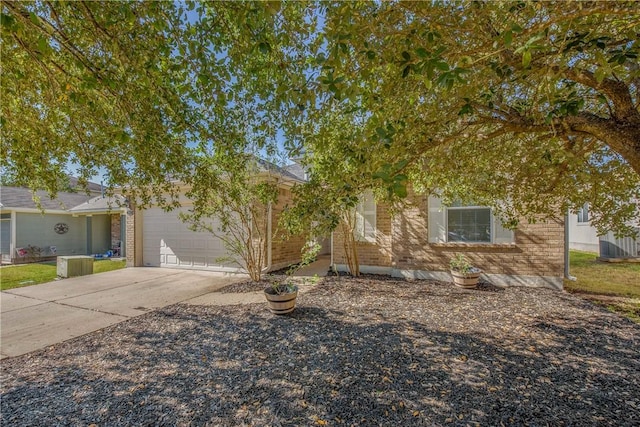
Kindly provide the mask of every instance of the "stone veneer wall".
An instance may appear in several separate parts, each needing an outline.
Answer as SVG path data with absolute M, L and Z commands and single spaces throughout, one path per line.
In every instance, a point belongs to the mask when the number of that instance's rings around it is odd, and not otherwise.
M 448 276 L 448 261 L 457 253 L 462 253 L 470 259 L 472 263 L 483 270 L 487 279 L 497 284 L 507 285 L 512 284 L 555 287 L 561 289 L 564 270 L 564 224 L 562 220 L 546 220 L 533 224 L 523 222 L 515 232 L 515 244 L 490 244 L 446 243 L 432 244 L 428 243 L 427 217 L 428 213 L 427 198 L 423 196 L 410 196 L 408 207 L 391 218 L 385 205 L 380 203 L 377 208 L 377 243 L 359 243 L 359 260 L 361 266 L 382 267 L 387 268 L 387 272 L 396 276 L 432 278 L 446 280 Z M 341 235 L 337 232 L 334 236 L 334 263 L 345 264 Z

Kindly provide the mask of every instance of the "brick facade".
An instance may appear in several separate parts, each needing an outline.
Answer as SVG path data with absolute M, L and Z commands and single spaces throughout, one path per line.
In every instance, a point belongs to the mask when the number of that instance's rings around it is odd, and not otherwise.
M 285 207 L 292 203 L 292 193 L 290 189 L 286 188 L 280 188 L 278 200 L 277 204 L 272 206 L 272 229 L 274 233 L 274 237 L 272 241 L 272 267 L 276 269 L 301 261 L 301 251 L 306 241 L 303 235 L 293 236 L 283 236 L 283 233 L 278 231 L 281 227 L 279 223 L 282 213 Z
M 137 214 L 141 214 L 141 212 L 136 212 L 133 207 L 127 212 L 126 219 L 126 252 L 125 250 L 126 257 L 126 261 L 127 267 L 130 267 L 142 265 L 136 263 L 136 229 L 135 225 L 136 219 Z
M 376 204 L 376 243 L 360 241 L 356 243 L 358 256 L 361 265 L 384 267 L 391 267 L 393 262 L 392 225 L 392 219 L 387 205 L 383 204 Z M 333 247 L 334 257 L 335 264 L 346 264 L 344 248 L 344 237 L 339 227 L 334 233 Z
M 457 253 L 462 253 L 470 259 L 472 263 L 483 270 L 487 279 L 497 284 L 515 284 L 561 288 L 564 269 L 564 222 L 560 220 L 542 220 L 533 224 L 523 221 L 515 232 L 515 242 L 511 244 L 429 243 L 428 236 L 428 213 L 427 198 L 423 196 L 412 196 L 404 209 L 391 218 L 387 204 L 378 204 L 376 222 L 377 230 L 376 243 L 359 243 L 357 249 L 362 272 L 366 272 L 368 267 L 382 267 L 387 269 L 389 274 L 408 277 L 429 277 L 447 280 L 449 260 Z M 334 233 L 334 263 L 345 264 L 341 233 Z
M 120 237 L 121 229 L 121 216 L 118 212 L 118 214 L 112 214 L 111 216 L 110 235 L 111 247 L 117 247 L 120 241 L 121 235 Z

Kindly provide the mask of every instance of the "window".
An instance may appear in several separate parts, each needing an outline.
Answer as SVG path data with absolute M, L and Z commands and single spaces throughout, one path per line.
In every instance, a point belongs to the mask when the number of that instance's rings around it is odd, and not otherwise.
M 367 191 L 362 196 L 356 208 L 356 214 L 355 216 L 356 222 L 354 231 L 355 239 L 359 241 L 375 243 L 376 239 L 376 206 L 374 197 L 372 191 Z
M 439 198 L 430 195 L 428 202 L 428 223 L 429 243 L 448 243 L 452 242 L 469 243 L 514 243 L 514 231 L 505 228 L 499 219 L 495 217 L 489 207 L 456 203 L 451 206 L 444 206 Z
M 447 242 L 478 242 L 491 243 L 491 209 L 485 207 L 464 205 L 457 203 L 452 206 L 446 208 L 447 228 Z
M 577 222 L 580 223 L 588 223 L 590 220 L 588 203 L 586 203 L 578 210 L 577 215 Z

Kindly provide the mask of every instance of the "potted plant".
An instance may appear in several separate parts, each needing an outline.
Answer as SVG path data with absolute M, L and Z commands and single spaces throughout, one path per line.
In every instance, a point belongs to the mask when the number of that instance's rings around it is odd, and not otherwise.
M 288 278 L 287 282 L 283 283 L 276 281 L 269 286 L 266 287 L 264 291 L 270 311 L 275 314 L 286 314 L 292 312 L 295 308 L 295 304 L 298 293 L 298 286 L 292 283 L 288 283 Z
M 473 266 L 465 256 L 461 254 L 458 254 L 451 259 L 449 264 L 451 273 L 455 285 L 464 288 L 475 288 L 479 282 L 479 277 L 482 272 L 479 268 Z
M 298 293 L 298 286 L 292 282 L 292 277 L 295 272 L 314 261 L 320 249 L 320 245 L 312 241 L 306 244 L 303 248 L 301 262 L 290 267 L 286 273 L 287 276 L 284 282 L 275 281 L 264 289 L 264 293 L 267 300 L 270 311 L 275 314 L 286 314 L 290 313 L 295 309 L 295 305 Z

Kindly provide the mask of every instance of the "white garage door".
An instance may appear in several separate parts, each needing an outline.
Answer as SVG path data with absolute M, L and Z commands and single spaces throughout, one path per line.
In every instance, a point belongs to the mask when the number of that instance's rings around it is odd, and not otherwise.
M 166 212 L 159 208 L 151 208 L 143 212 L 143 264 L 147 266 L 224 271 L 233 272 L 239 271 L 239 265 L 233 262 L 219 260 L 220 257 L 229 257 L 222 241 L 208 232 L 196 232 L 189 230 L 187 225 L 179 219 L 178 215 L 181 210 Z

